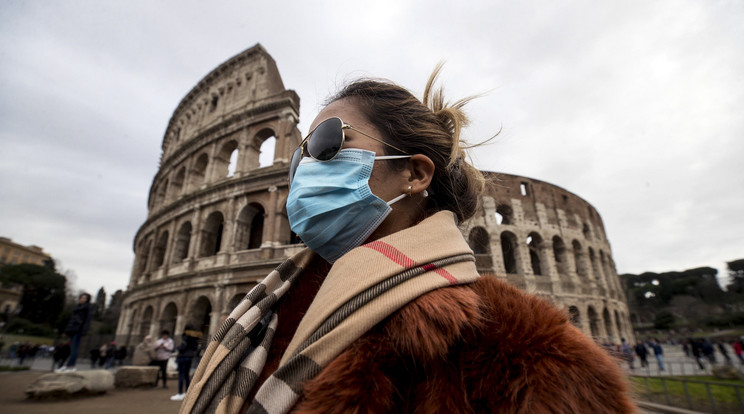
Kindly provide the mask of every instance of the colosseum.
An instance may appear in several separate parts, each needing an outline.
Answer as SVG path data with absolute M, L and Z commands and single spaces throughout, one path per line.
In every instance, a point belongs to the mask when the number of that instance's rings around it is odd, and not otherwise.
M 208 335 L 213 333 L 222 319 L 263 276 L 285 259 L 304 247 L 290 229 L 285 206 L 288 190 L 288 165 L 291 154 L 302 139 L 297 127 L 300 99 L 294 91 L 285 89 L 274 60 L 259 44 L 225 61 L 201 80 L 176 107 L 164 134 L 159 171 L 155 174 L 149 195 L 147 218 L 134 237 L 134 262 L 117 329 L 117 339 L 127 345 L 137 344 L 146 334 L 154 335 L 165 328 L 179 336 L 188 322 Z M 597 340 L 619 342 L 621 337 L 633 338 L 627 308 L 600 215 L 589 203 L 564 189 L 539 180 L 488 171 L 490 186 L 477 216 L 460 226 L 475 253 L 477 266 L 483 277 L 498 277 L 566 308 L 575 324 Z

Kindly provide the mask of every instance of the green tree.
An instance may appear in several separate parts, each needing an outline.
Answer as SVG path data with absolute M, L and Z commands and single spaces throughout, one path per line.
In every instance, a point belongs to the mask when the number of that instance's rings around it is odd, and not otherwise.
M 34 323 L 53 325 L 64 308 L 65 302 L 65 290 L 66 278 L 49 267 L 30 264 L 20 264 L 16 265 L 5 265 L 0 268 L 0 283 L 7 285 L 20 285 L 24 288 L 20 302 L 21 308 L 18 316 Z
M 729 283 L 727 286 L 727 290 L 732 293 L 737 294 L 744 294 L 744 259 L 739 259 L 727 263 L 727 268 L 730 279 Z
M 665 330 L 670 328 L 673 324 L 675 322 L 675 318 L 673 314 L 667 311 L 661 311 L 655 315 L 654 324 L 654 328 L 659 329 Z

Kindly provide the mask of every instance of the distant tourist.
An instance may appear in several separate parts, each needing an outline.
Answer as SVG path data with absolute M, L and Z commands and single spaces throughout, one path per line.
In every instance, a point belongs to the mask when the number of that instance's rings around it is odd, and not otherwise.
M 690 338 L 689 340 L 692 354 L 700 369 L 704 370 L 705 368 L 701 360 L 702 354 L 701 350 L 702 344 L 700 340 Z
M 744 364 L 744 347 L 741 339 L 733 342 L 732 346 L 737 357 L 739 359 L 741 364 Z
M 194 330 L 193 325 L 187 324 L 181 339 L 178 349 L 178 354 L 176 359 L 178 370 L 178 393 L 170 398 L 174 401 L 180 401 L 184 399 L 187 390 L 190 384 L 190 371 L 192 363 L 198 351 L 199 345 L 199 341 L 202 336 L 201 332 Z
M 98 361 L 101 356 L 100 350 L 98 348 L 94 347 L 89 351 L 90 361 L 90 368 L 94 370 L 97 361 Z
M 90 304 L 91 296 L 87 293 L 82 293 L 79 297 L 79 301 L 73 310 L 71 318 L 64 332 L 70 337 L 70 348 L 71 352 L 66 366 L 57 370 L 57 372 L 73 372 L 77 370 L 75 366 L 82 336 L 86 334 L 89 328 L 91 319 L 91 308 Z
M 64 364 L 70 355 L 71 352 L 69 339 L 64 335 L 56 341 L 54 346 L 54 350 L 52 354 L 53 358 L 53 367 L 57 369 L 62 368 Z
M 637 341 L 637 343 L 634 349 L 640 360 L 641 366 L 643 368 L 648 366 L 647 356 L 649 351 L 643 343 L 642 341 Z
M 702 342 L 701 347 L 702 352 L 704 356 L 708 359 L 711 364 L 716 364 L 715 350 L 712 344 L 706 339 L 705 338 Z
M 628 364 L 630 369 L 633 370 L 634 368 L 634 361 L 633 348 L 626 342 L 625 338 L 621 338 L 621 342 L 620 351 L 622 357 Z
M 657 360 L 658 366 L 660 371 L 664 371 L 663 353 L 663 349 L 656 338 L 652 338 L 651 346 L 654 352 L 654 354 Z
M 732 364 L 731 359 L 726 348 L 725 347 L 724 342 L 720 341 L 716 341 L 716 345 L 720 353 L 721 353 L 724 358 L 727 365 L 731 365 Z
M 158 380 L 162 375 L 163 388 L 167 388 L 166 379 L 167 381 L 167 363 L 174 349 L 174 342 L 169 336 L 170 332 L 164 329 L 161 333 L 161 338 L 156 341 L 154 346 L 155 354 L 155 358 L 152 364 L 159 367 L 159 373 L 153 388 L 157 388 Z

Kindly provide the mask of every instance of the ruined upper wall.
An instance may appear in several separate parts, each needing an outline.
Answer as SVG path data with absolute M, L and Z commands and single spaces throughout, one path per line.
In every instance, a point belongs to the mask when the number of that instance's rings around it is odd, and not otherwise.
M 245 113 L 257 108 L 271 104 L 271 101 L 282 100 L 287 101 L 299 111 L 299 99 L 294 91 L 286 91 L 274 60 L 260 44 L 256 45 L 227 60 L 209 73 L 183 98 L 174 112 L 170 120 L 164 136 L 162 146 L 164 159 L 184 143 L 204 131 L 227 121 L 238 112 Z

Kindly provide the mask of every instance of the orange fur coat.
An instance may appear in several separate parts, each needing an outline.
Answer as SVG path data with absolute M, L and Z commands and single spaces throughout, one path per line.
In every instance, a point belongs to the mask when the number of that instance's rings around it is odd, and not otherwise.
M 354 343 L 304 387 L 304 396 L 294 408 L 297 413 L 386 413 L 392 412 L 431 413 L 630 413 L 635 411 L 625 379 L 615 361 L 587 337 L 571 325 L 566 314 L 544 300 L 524 293 L 496 278 L 484 277 L 472 285 L 444 288 L 429 293 L 412 302 L 381 323 Z

